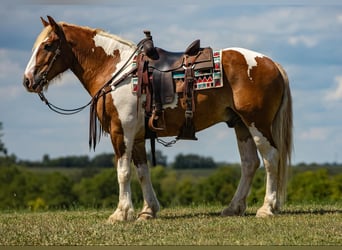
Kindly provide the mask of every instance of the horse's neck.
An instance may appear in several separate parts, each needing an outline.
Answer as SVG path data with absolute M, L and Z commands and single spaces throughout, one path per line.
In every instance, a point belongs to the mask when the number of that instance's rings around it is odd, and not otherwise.
M 105 83 L 113 77 L 118 71 L 123 70 L 114 80 L 120 77 L 124 73 L 128 71 L 131 63 L 129 62 L 126 66 L 126 61 L 134 59 L 131 57 L 135 50 L 134 46 L 131 46 L 114 39 L 108 36 L 98 34 L 93 38 L 94 42 L 88 44 L 95 44 L 86 49 L 82 48 L 75 48 L 75 54 L 77 62 L 75 68 L 71 69 L 83 84 L 91 96 L 94 96 Z

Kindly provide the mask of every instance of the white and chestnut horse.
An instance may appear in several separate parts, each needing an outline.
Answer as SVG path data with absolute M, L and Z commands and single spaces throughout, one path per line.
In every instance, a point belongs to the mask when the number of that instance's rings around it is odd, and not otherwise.
M 139 220 L 144 219 L 155 218 L 160 207 L 152 185 L 146 157 L 145 142 L 145 112 L 143 106 L 144 98 L 138 98 L 132 91 L 131 80 L 132 76 L 129 71 L 129 66 L 137 49 L 136 44 L 98 29 L 77 26 L 63 22 L 56 23 L 53 18 L 48 17 L 48 21 L 42 20 L 44 27 L 34 44 L 32 57 L 29 61 L 24 74 L 24 85 L 29 92 L 42 93 L 48 86 L 52 79 L 69 69 L 75 74 L 91 96 L 97 96 L 104 84 L 110 80 L 117 83 L 110 85 L 110 90 L 98 97 L 96 104 L 97 115 L 103 130 L 109 134 L 115 152 L 119 190 L 119 200 L 116 211 L 109 217 L 109 222 L 131 220 L 135 218 L 131 195 L 130 181 L 131 177 L 131 161 L 133 160 L 142 189 L 144 202 L 142 210 L 137 216 Z M 197 91 L 195 97 L 196 110 L 193 119 L 197 131 L 205 129 L 219 122 L 224 122 L 234 127 L 241 159 L 241 178 L 234 196 L 228 207 L 222 211 L 222 216 L 243 215 L 246 209 L 246 199 L 250 190 L 254 175 L 260 164 L 257 150 L 260 154 L 266 170 L 266 192 L 263 205 L 257 212 L 257 216 L 262 217 L 270 216 L 279 211 L 286 193 L 287 172 L 290 164 L 292 147 L 292 102 L 288 78 L 283 68 L 277 63 L 262 54 L 241 48 L 228 48 L 221 50 L 221 62 L 223 84 L 221 88 Z M 157 131 L 157 137 L 173 136 L 177 135 L 184 121 L 184 109 L 180 103 L 183 97 L 178 97 L 175 104 L 165 108 L 165 121 L 167 130 Z

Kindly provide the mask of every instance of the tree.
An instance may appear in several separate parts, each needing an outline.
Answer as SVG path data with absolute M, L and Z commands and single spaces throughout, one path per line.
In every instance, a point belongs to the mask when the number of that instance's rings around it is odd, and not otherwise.
M 2 134 L 3 126 L 1 121 L 0 123 L 0 157 L 3 153 L 4 156 L 7 156 L 7 150 L 3 142 L 2 143 L 3 132 Z
M 211 157 L 202 157 L 194 154 L 182 155 L 184 154 L 180 154 L 176 156 L 173 166 L 176 169 L 186 169 L 203 168 L 201 169 L 208 168 L 212 168 L 216 167 L 216 165 L 214 161 Z
M 51 159 L 47 162 L 47 166 L 52 167 L 63 167 L 67 168 L 80 167 L 80 168 L 89 166 L 90 165 L 90 161 L 88 156 L 86 155 L 82 155 L 84 156 L 68 156 Z
M 69 208 L 76 203 L 76 195 L 73 194 L 72 189 L 74 183 L 66 176 L 59 172 L 55 172 L 44 176 L 44 180 L 41 186 L 41 198 L 45 201 L 47 206 L 54 209 L 59 208 L 59 209 L 64 208 Z
M 163 155 L 162 151 L 158 150 L 156 150 L 155 153 L 156 161 L 157 165 L 160 165 L 166 167 L 167 165 L 167 156 Z M 150 152 L 148 152 L 147 157 L 148 160 L 152 161 L 152 153 Z
M 116 181 L 116 171 L 113 169 L 104 169 L 104 170 L 92 177 L 87 178 L 83 178 L 80 182 L 74 185 L 73 190 L 74 194 L 76 194 L 78 198 L 79 205 L 83 207 L 97 208 L 106 207 L 111 207 L 115 206 L 118 199 L 119 190 L 118 189 L 118 185 Z
M 112 153 L 104 153 L 96 156 L 91 160 L 91 165 L 94 167 L 108 167 L 112 168 L 114 165 L 114 154 Z

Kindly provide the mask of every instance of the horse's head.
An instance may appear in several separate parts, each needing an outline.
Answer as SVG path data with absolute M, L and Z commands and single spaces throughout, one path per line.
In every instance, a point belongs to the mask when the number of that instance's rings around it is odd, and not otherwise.
M 71 49 L 66 40 L 63 28 L 48 15 L 48 22 L 41 18 L 44 28 L 38 37 L 33 48 L 33 53 L 29 62 L 25 70 L 23 83 L 28 91 L 38 93 L 48 86 L 50 80 L 51 80 L 61 73 L 68 69 L 71 58 L 67 58 L 70 54 Z

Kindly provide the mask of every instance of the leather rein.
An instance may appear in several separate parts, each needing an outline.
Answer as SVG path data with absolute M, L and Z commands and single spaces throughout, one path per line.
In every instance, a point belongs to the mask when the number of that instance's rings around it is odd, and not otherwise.
M 80 112 L 90 105 L 94 103 L 96 104 L 98 99 L 102 96 L 106 94 L 112 90 L 105 90 L 110 86 L 115 87 L 127 78 L 131 74 L 137 70 L 137 67 L 133 67 L 131 70 L 115 81 L 114 80 L 124 69 L 137 52 L 141 50 L 144 44 L 149 39 L 144 37 L 138 44 L 136 49 L 121 68 L 104 84 L 92 98 L 88 103 L 80 107 L 72 109 L 67 109 L 59 107 L 49 102 L 42 91 L 38 93 L 41 100 L 43 102 L 48 106 L 50 110 L 62 115 L 72 115 Z M 61 42 L 60 42 L 50 63 L 46 71 L 42 73 L 42 79 L 40 84 L 48 83 L 47 77 L 48 73 L 52 67 L 57 58 L 61 53 Z
M 93 147 L 94 151 L 96 146 L 97 141 L 100 139 L 101 133 L 98 134 L 97 125 L 98 121 L 96 117 L 97 114 L 96 109 L 98 100 L 102 97 L 105 98 L 106 94 L 114 90 L 116 86 L 126 79 L 128 76 L 137 71 L 137 66 L 131 68 L 132 69 L 121 76 L 121 77 L 114 81 L 118 76 L 127 66 L 136 53 L 142 51 L 145 43 L 146 42 L 151 40 L 151 37 L 146 37 L 139 42 L 136 49 L 121 68 L 105 83 L 91 99 L 88 103 L 78 108 L 70 109 L 61 108 L 49 102 L 41 90 L 38 94 L 42 102 L 44 102 L 48 106 L 50 110 L 62 115 L 72 115 L 80 112 L 90 105 L 90 113 L 89 136 L 89 148 Z M 175 140 L 169 143 L 163 141 L 157 138 L 155 134 L 150 138 L 151 145 L 152 161 L 153 166 L 156 166 L 155 147 L 155 140 L 157 139 L 158 142 L 167 147 L 168 147 L 175 143 L 178 140 Z M 55 54 L 48 67 L 46 71 L 42 75 L 42 84 L 49 82 L 46 78 L 49 71 L 51 69 L 53 64 L 61 53 L 61 41 L 60 43 L 56 50 L 55 49 Z M 103 100 L 103 105 L 105 104 L 105 100 Z M 102 131 L 101 124 L 99 125 Z

